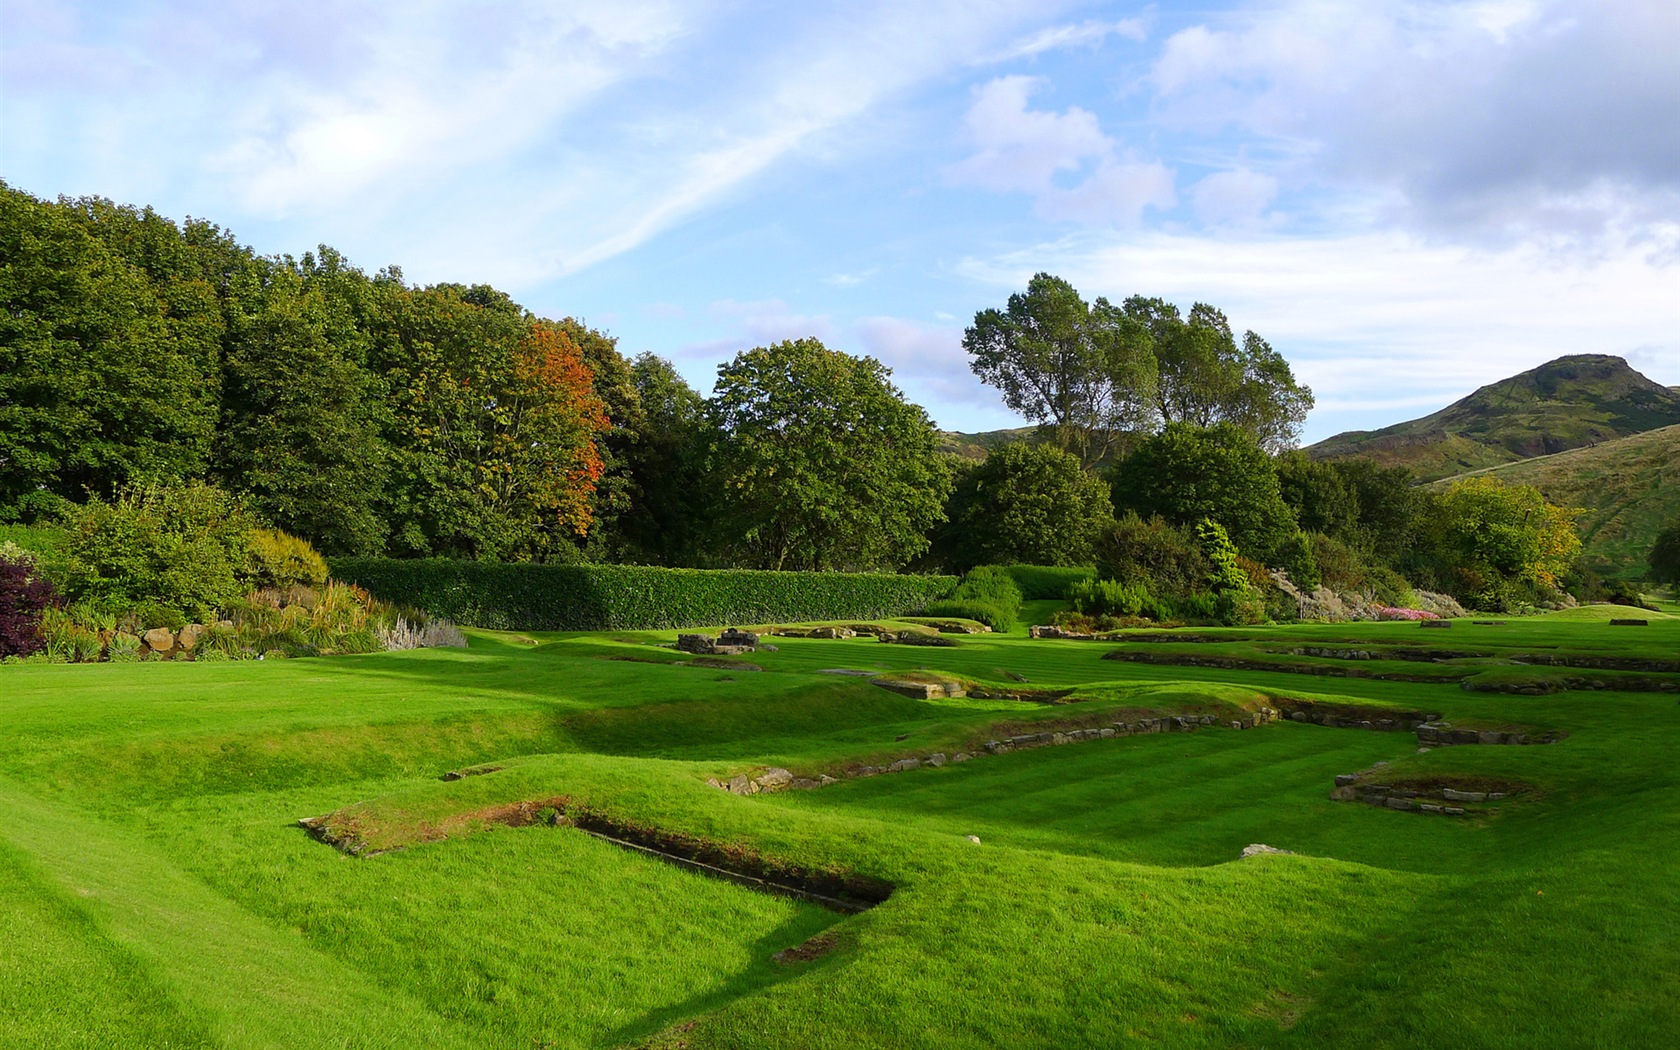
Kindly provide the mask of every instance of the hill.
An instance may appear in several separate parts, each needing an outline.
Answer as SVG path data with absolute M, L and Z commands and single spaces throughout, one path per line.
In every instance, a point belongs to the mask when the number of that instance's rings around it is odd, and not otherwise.
M 1017 441 L 1031 441 L 1038 429 L 1034 426 L 974 433 L 940 431 L 940 447 L 942 451 L 952 453 L 966 460 L 978 461 L 984 460 L 991 449 L 999 445 Z
M 1529 484 L 1541 490 L 1550 502 L 1584 509 L 1578 523 L 1588 566 L 1607 576 L 1640 577 L 1657 531 L 1680 518 L 1680 424 L 1642 433 L 1608 442 L 1467 473 L 1490 474 L 1506 482 Z
M 1408 466 L 1426 481 L 1596 444 L 1680 423 L 1680 391 L 1654 382 L 1630 367 L 1622 358 L 1606 355 L 1570 355 L 1484 387 L 1432 415 L 1371 431 L 1346 431 L 1307 448 L 1314 459 L 1366 458 L 1387 466 Z

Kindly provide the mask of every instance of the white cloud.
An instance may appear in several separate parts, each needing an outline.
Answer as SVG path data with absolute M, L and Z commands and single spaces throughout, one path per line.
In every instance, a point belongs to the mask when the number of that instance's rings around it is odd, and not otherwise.
M 1144 41 L 1148 35 L 1148 28 L 1143 18 L 1129 18 L 1111 22 L 1091 20 L 1076 24 L 1068 24 L 1046 27 L 1018 41 L 1002 51 L 987 56 L 980 61 L 989 64 L 1036 57 L 1047 52 L 1074 47 L 1097 48 L 1112 35 L 1138 42 Z
M 962 347 L 963 328 L 953 325 L 931 325 L 890 315 L 864 318 L 856 326 L 856 335 L 864 351 L 894 370 L 894 379 L 912 400 L 929 407 L 937 417 L 943 409 L 957 408 L 962 415 L 973 418 L 977 410 L 996 427 L 1021 425 L 1002 405 L 997 393 L 979 382 L 969 367 L 969 359 Z
M 1103 132 L 1095 115 L 1075 105 L 1062 113 L 1028 109 L 1029 96 L 1043 84 L 1038 78 L 1015 75 L 997 78 L 977 89 L 965 122 L 978 152 L 947 169 L 949 180 L 998 192 L 1024 192 L 1036 197 L 1035 213 L 1052 221 L 1136 225 L 1146 207 L 1166 209 L 1176 205 L 1172 171 L 1158 161 L 1140 161 L 1121 157 L 1117 142 Z M 1059 184 L 1058 176 L 1073 173 L 1081 176 L 1071 187 Z
M 856 287 L 866 282 L 878 272 L 878 268 L 870 268 L 860 272 L 852 273 L 837 273 L 824 278 L 824 283 L 837 287 L 844 288 Z
M 1237 168 L 1212 174 L 1200 180 L 1191 192 L 1193 205 L 1198 216 L 1205 224 L 1248 226 L 1257 223 L 1278 193 L 1279 183 L 1276 177 L 1244 168 Z
M 1656 0 L 1527 0 L 1450 4 L 1421 0 L 1289 0 L 1174 33 L 1166 42 L 1147 79 L 1155 90 L 1154 116 L 1166 127 L 1273 143 L 1305 161 L 1295 173 L 1300 186 L 1332 185 L 1395 202 L 1392 218 L 1430 234 L 1498 245 L 1534 240 L 1588 251 L 1640 239 L 1659 252 L 1680 252 L 1680 123 L 1672 119 L 1680 92 L 1680 5 Z

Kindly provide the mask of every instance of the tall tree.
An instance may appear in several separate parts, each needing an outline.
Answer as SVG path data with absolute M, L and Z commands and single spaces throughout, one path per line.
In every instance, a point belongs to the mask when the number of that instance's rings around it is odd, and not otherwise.
M 376 507 L 388 478 L 388 448 L 379 434 L 387 413 L 382 383 L 366 368 L 371 343 L 363 320 L 377 291 L 364 275 L 350 267 L 329 247 L 299 260 L 274 260 L 252 265 L 229 283 L 221 424 L 214 470 L 229 490 L 244 493 L 261 515 L 330 553 L 374 554 L 383 548 L 386 530 Z
M 1206 427 L 1225 422 L 1247 431 L 1263 448 L 1277 453 L 1295 445 L 1302 425 L 1314 402 L 1311 389 L 1296 382 L 1288 362 L 1257 334 L 1248 330 L 1239 345 L 1223 312 L 1207 304 L 1195 303 L 1186 319 L 1176 306 L 1161 299 L 1133 296 L 1122 305 L 1126 316 L 1149 331 L 1158 366 L 1157 407 L 1162 420 Z
M 927 530 L 943 516 L 942 505 L 951 485 L 951 468 L 936 451 L 937 432 L 923 409 L 906 401 L 889 380 L 890 371 L 873 358 L 856 358 L 829 349 L 813 338 L 745 351 L 721 367 L 708 408 L 719 437 L 713 458 L 721 505 L 720 549 L 740 562 L 760 568 L 814 570 L 898 568 L 928 548 Z
M 1680 587 L 1680 519 L 1658 533 L 1648 558 L 1651 579 L 1655 582 Z
M 1488 476 L 1474 476 L 1455 482 L 1440 497 L 1431 531 L 1440 574 L 1459 599 L 1480 608 L 1499 610 L 1524 596 L 1524 588 L 1555 588 L 1579 555 L 1581 544 L 1573 522 L 1578 512 L 1547 503 L 1539 489 L 1523 484 L 1508 484 Z
M 631 480 L 628 509 L 618 517 L 619 558 L 633 561 L 667 565 L 702 565 L 712 560 L 704 549 L 704 526 L 711 518 L 712 488 L 705 474 L 711 432 L 704 399 L 678 374 L 670 362 L 650 353 L 640 354 L 631 365 L 631 376 L 641 413 L 639 428 L 626 448 L 624 470 Z
M 503 294 L 484 286 L 441 285 L 394 294 L 377 354 L 391 390 L 393 469 L 389 511 L 394 528 L 392 543 L 399 554 L 441 554 L 495 559 L 577 557 L 570 539 L 588 530 L 591 500 L 602 467 L 594 439 L 609 425 L 580 350 L 562 326 L 530 317 Z
M 1004 310 L 980 310 L 962 340 L 975 375 L 1000 391 L 1007 406 L 1048 428 L 1055 444 L 1089 466 L 1105 458 L 1125 434 L 1148 429 L 1154 417 L 1156 364 L 1145 327 L 1103 298 L 1088 305 L 1067 281 L 1041 272 L 1032 278 L 1025 292 L 1011 295 Z
M 93 236 L 68 205 L 44 203 L 0 183 L 0 514 L 33 518 L 56 500 L 85 498 L 87 492 L 110 493 L 130 482 L 201 477 L 215 424 L 218 386 L 215 333 L 220 320 L 207 287 L 182 286 L 178 296 L 160 298 L 146 273 Z

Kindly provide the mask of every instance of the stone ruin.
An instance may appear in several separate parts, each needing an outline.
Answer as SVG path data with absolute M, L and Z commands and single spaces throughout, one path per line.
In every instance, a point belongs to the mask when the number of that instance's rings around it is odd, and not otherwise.
M 754 652 L 760 647 L 760 637 L 756 633 L 731 627 L 715 638 L 702 634 L 679 634 L 676 646 L 678 650 L 696 655 L 710 655 L 733 656 Z

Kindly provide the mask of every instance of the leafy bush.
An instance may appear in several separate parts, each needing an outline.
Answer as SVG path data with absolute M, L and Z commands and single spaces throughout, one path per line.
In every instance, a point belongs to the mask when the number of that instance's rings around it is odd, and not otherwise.
M 1304 532 L 1296 532 L 1279 544 L 1276 554 L 1276 565 L 1286 571 L 1297 587 L 1310 593 L 1322 584 L 1322 579 L 1314 552 L 1313 540 Z
M 123 608 L 150 601 L 200 619 L 239 595 L 253 521 L 234 498 L 212 486 L 194 483 L 174 487 L 156 486 L 128 490 L 110 503 L 97 497 L 70 513 L 64 542 L 65 590 L 77 600 L 89 600 L 110 608 Z
M 320 586 L 326 583 L 329 575 L 327 563 L 307 541 L 276 529 L 254 529 L 249 533 L 245 577 L 251 584 L 261 587 L 282 588 L 297 586 Z
M 1229 593 L 1246 594 L 1250 591 L 1248 574 L 1240 565 L 1236 548 L 1222 525 L 1211 519 L 1203 519 L 1196 527 L 1197 534 L 1211 567 L 1206 581 L 1214 593 L 1223 595 Z
M 329 560 L 335 578 L 358 583 L 382 600 L 473 626 L 522 630 L 585 630 L 644 629 L 817 620 L 868 620 L 903 615 L 949 595 L 957 580 L 948 576 L 780 572 L 747 570 L 707 570 L 609 565 L 551 565 L 424 559 L 343 558 Z
M 142 644 L 138 636 L 125 632 L 117 632 L 112 635 L 107 645 L 107 659 L 114 663 L 130 663 L 140 661 Z
M 1188 529 L 1173 525 L 1158 517 L 1144 519 L 1129 513 L 1120 519 L 1097 543 L 1097 575 L 1102 578 L 1144 585 L 1153 594 L 1170 600 L 1203 592 L 1212 567 L 1198 541 Z
M 934 612 L 932 605 L 926 610 L 929 615 L 959 615 L 986 623 L 996 631 L 1009 631 L 1019 618 L 1022 599 L 1020 590 L 1007 570 L 1000 566 L 979 566 L 967 573 L 961 580 L 946 602 L 936 604 L 943 609 L 959 604 L 971 611 L 964 613 L 945 611 Z
M 1127 583 L 1115 580 L 1092 580 L 1084 580 L 1075 585 L 1069 593 L 1075 612 L 1102 615 L 1134 617 L 1148 615 L 1147 611 L 1154 611 L 1156 604 L 1142 583 Z
M 43 649 L 40 631 L 43 616 L 56 600 L 54 589 L 45 579 L 36 574 L 34 560 L 19 552 L 8 552 L 7 556 L 0 556 L 0 657 L 28 656 Z
M 1014 619 L 1008 617 L 995 605 L 984 602 L 953 598 L 930 603 L 921 612 L 921 616 L 969 619 L 985 624 L 998 632 L 1006 632 L 1014 625 Z
M 1093 578 L 1096 570 L 1090 566 L 1069 567 L 1016 564 L 1003 566 L 1017 585 L 1024 600 L 1068 600 L 1071 595 L 1071 589 L 1080 582 Z
M 139 631 L 163 628 L 178 632 L 188 621 L 185 615 L 178 608 L 155 601 L 148 600 L 136 603 L 125 617 Z

